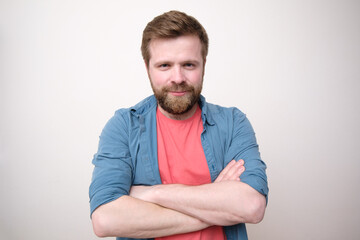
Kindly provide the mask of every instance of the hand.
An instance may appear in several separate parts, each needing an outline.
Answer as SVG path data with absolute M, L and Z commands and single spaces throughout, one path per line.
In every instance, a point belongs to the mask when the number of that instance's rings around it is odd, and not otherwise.
M 240 177 L 241 175 L 245 170 L 244 164 L 244 160 L 240 159 L 242 160 L 236 161 L 234 160 L 230 161 L 228 165 L 224 168 L 216 179 L 215 182 L 230 181 L 240 181 Z

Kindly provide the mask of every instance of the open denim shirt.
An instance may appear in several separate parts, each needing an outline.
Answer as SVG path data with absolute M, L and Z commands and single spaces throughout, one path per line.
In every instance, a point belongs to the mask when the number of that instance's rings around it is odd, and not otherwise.
M 124 195 L 128 195 L 132 185 L 156 185 L 161 183 L 157 158 L 157 143 L 156 116 L 157 102 L 155 96 L 150 96 L 133 107 L 116 111 L 114 116 L 108 121 L 101 134 L 98 150 L 93 159 L 94 168 L 92 180 L 89 191 L 91 213 L 99 206 L 114 200 Z M 214 181 L 225 166 L 232 160 L 244 159 L 245 172 L 241 174 L 241 181 L 251 186 L 267 198 L 268 189 L 265 163 L 261 159 L 253 128 L 244 114 L 236 108 L 225 108 L 205 102 L 205 98 L 201 96 L 199 104 L 202 111 L 203 131 L 201 135 L 201 141 L 208 165 L 212 182 Z M 223 227 L 228 240 L 248 239 L 244 222 L 236 225 Z M 116 238 L 120 240 L 129 238 Z

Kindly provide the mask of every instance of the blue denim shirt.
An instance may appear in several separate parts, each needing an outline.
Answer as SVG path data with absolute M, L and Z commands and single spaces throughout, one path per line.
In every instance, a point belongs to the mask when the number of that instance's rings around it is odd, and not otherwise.
M 117 110 L 112 118 L 108 121 L 101 134 L 98 150 L 93 159 L 94 168 L 92 180 L 89 191 L 91 213 L 99 206 L 114 200 L 124 195 L 128 195 L 132 185 L 152 185 L 161 184 L 157 156 L 157 145 L 156 114 L 157 102 L 154 96 L 150 96 L 131 108 Z M 244 114 L 236 108 L 225 108 L 205 102 L 205 98 L 201 95 L 200 106 L 202 111 L 203 131 L 201 135 L 202 144 L 210 172 L 211 180 L 214 181 L 225 166 L 233 159 L 244 159 L 245 171 L 241 176 L 241 181 L 248 184 L 262 194 L 267 197 L 268 189 L 265 163 L 261 160 L 254 132 L 250 123 Z M 241 223 L 236 225 L 224 227 L 227 240 L 247 239 L 245 224 Z M 116 238 L 119 240 L 128 238 Z

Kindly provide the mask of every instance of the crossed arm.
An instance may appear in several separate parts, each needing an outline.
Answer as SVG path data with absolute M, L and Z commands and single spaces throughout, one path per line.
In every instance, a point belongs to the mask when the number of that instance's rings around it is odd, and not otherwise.
M 227 226 L 243 222 L 256 223 L 261 221 L 264 215 L 266 202 L 265 197 L 248 185 L 240 181 L 240 175 L 244 172 L 243 159 L 237 162 L 233 160 L 222 171 L 214 183 L 207 184 L 196 186 L 189 186 L 178 184 L 174 184 L 150 186 L 132 186 L 130 196 L 123 196 L 114 201 L 110 202 L 99 207 L 93 212 L 92 217 L 93 226 L 95 234 L 100 237 L 117 236 L 133 238 L 152 238 L 196 231 L 200 230 L 213 225 Z

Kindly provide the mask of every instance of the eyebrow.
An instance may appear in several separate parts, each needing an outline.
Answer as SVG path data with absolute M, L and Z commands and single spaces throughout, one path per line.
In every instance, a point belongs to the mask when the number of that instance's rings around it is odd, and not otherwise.
M 168 64 L 174 62 L 172 61 L 167 60 L 163 59 L 165 60 L 160 60 L 156 62 L 153 63 L 154 66 L 164 64 Z M 189 63 L 200 64 L 200 61 L 193 59 L 189 59 L 187 60 L 179 62 L 182 64 Z

